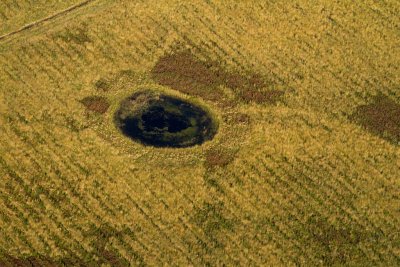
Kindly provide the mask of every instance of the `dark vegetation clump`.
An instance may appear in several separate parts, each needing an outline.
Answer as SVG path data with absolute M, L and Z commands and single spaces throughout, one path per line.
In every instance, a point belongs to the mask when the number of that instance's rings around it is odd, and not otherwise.
M 87 110 L 100 114 L 104 114 L 108 109 L 110 105 L 107 99 L 107 98 L 100 96 L 90 96 L 84 98 L 80 101 L 86 108 Z
M 91 42 L 91 40 L 88 34 L 88 31 L 86 27 L 82 27 L 84 28 L 68 29 L 64 32 L 59 34 L 58 37 L 59 38 L 65 42 L 68 43 L 74 43 L 78 45 L 84 45 Z
M 95 82 L 95 86 L 97 90 L 104 92 L 106 92 L 110 90 L 110 85 L 108 81 L 102 78 L 100 79 Z
M 390 99 L 386 96 L 379 94 L 373 98 L 372 103 L 364 105 L 358 106 L 356 112 L 352 115 L 352 119 L 364 127 L 369 131 L 387 140 L 396 144 L 400 144 L 400 105 Z
M 115 115 L 115 124 L 121 130 L 123 134 L 146 145 L 151 145 L 157 147 L 187 147 L 202 143 L 213 138 L 217 130 L 217 124 L 206 110 L 199 106 L 181 99 L 150 90 L 137 92 L 123 101 L 119 109 Z
M 154 80 L 163 85 L 168 86 L 187 94 L 201 97 L 207 100 L 214 101 L 223 101 L 223 93 L 219 86 L 222 85 L 232 89 L 240 100 L 247 103 L 252 102 L 260 104 L 266 103 L 273 104 L 279 100 L 283 94 L 283 91 L 269 89 L 265 90 L 266 87 L 270 86 L 261 75 L 254 73 L 248 73 L 244 75 L 236 72 L 229 72 L 225 70 L 215 61 L 202 61 L 196 58 L 188 51 L 184 51 L 161 57 L 152 70 L 151 74 Z

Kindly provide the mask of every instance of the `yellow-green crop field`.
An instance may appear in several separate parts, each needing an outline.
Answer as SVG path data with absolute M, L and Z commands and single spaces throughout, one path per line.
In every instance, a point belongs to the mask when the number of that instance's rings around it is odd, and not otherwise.
M 55 0 L 0 0 L 0 266 L 400 266 L 400 4 L 399 0 L 319 1 L 295 0 L 252 1 L 216 0 L 114 0 L 65 1 Z M 202 105 L 211 112 L 218 125 L 218 130 L 214 138 L 199 145 L 183 148 L 146 146 L 123 135 L 113 121 L 121 102 L 135 92 L 147 88 L 161 91 Z

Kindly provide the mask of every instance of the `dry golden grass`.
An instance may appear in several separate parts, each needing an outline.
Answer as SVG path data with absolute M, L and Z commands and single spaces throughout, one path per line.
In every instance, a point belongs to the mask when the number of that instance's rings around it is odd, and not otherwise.
M 399 190 L 400 148 L 399 143 L 400 67 L 400 5 L 397 0 L 321 1 L 186 1 L 181 0 L 161 1 L 94 0 L 67 11 L 68 7 L 80 4 L 76 1 L 28 1 L 5 0 L 0 3 L 0 40 L 0 266 L 63 266 L 159 266 L 396 266 L 400 265 L 400 207 Z M 203 145 L 180 149 L 143 146 L 123 136 L 114 125 L 114 115 L 123 99 L 144 88 L 156 89 L 200 104 L 208 108 L 219 122 L 218 134 Z
M 76 0 L 55 1 L 37 0 L 25 0 L 19 1 L 5 0 L 0 3 L 0 36 L 7 34 L 11 32 L 16 31 L 25 26 L 51 16 L 81 2 L 82 1 Z

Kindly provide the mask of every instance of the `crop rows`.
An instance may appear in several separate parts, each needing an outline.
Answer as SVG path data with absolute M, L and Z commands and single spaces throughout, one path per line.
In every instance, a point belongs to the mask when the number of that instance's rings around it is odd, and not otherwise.
M 0 41 L 0 261 L 11 263 L 38 254 L 47 262 L 72 262 L 149 265 L 168 263 L 179 265 L 266 265 L 399 264 L 398 241 L 398 211 L 396 171 L 399 167 L 399 147 L 348 119 L 357 107 L 366 103 L 379 91 L 398 103 L 399 97 L 397 77 L 399 56 L 395 52 L 398 43 L 396 10 L 400 9 L 396 1 L 327 3 L 311 6 L 306 2 L 258 4 L 232 3 L 233 7 L 222 2 L 172 1 L 168 5 L 154 1 L 103 1 L 94 2 L 90 8 L 78 9 Z M 220 68 L 243 78 L 247 72 L 259 74 L 268 82 L 268 89 L 285 91 L 276 105 L 238 102 L 226 107 L 212 100 L 205 100 L 223 118 L 232 114 L 241 114 L 247 118 L 240 123 L 222 121 L 217 137 L 203 146 L 181 150 L 148 148 L 128 141 L 118 134 L 112 124 L 112 113 L 121 98 L 132 90 L 131 85 L 153 82 L 150 72 L 160 58 L 184 48 L 203 64 L 218 62 Z M 74 5 L 77 1 L 49 4 L 42 1 L 6 1 L 0 3 L 0 36 Z M 82 100 L 100 98 L 111 104 L 99 115 L 86 110 Z M 208 151 L 227 154 L 226 160 L 207 165 Z M 96 90 L 96 81 L 108 81 L 106 90 Z M 232 99 L 238 99 L 234 88 L 224 88 L 221 93 L 232 91 Z M 42 8 L 36 13 L 28 14 L 35 5 Z

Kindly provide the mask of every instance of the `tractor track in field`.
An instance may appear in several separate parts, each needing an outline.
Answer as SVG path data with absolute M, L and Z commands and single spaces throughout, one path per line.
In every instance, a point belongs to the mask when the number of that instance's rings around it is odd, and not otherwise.
M 96 0 L 87 0 L 82 2 L 63 10 L 49 16 L 33 22 L 27 24 L 23 26 L 17 30 L 10 32 L 0 36 L 0 43 L 11 37 L 20 33 L 39 26 L 46 22 L 48 22 L 60 17 L 61 17 L 67 14 L 83 7 L 86 6 L 95 1 Z

